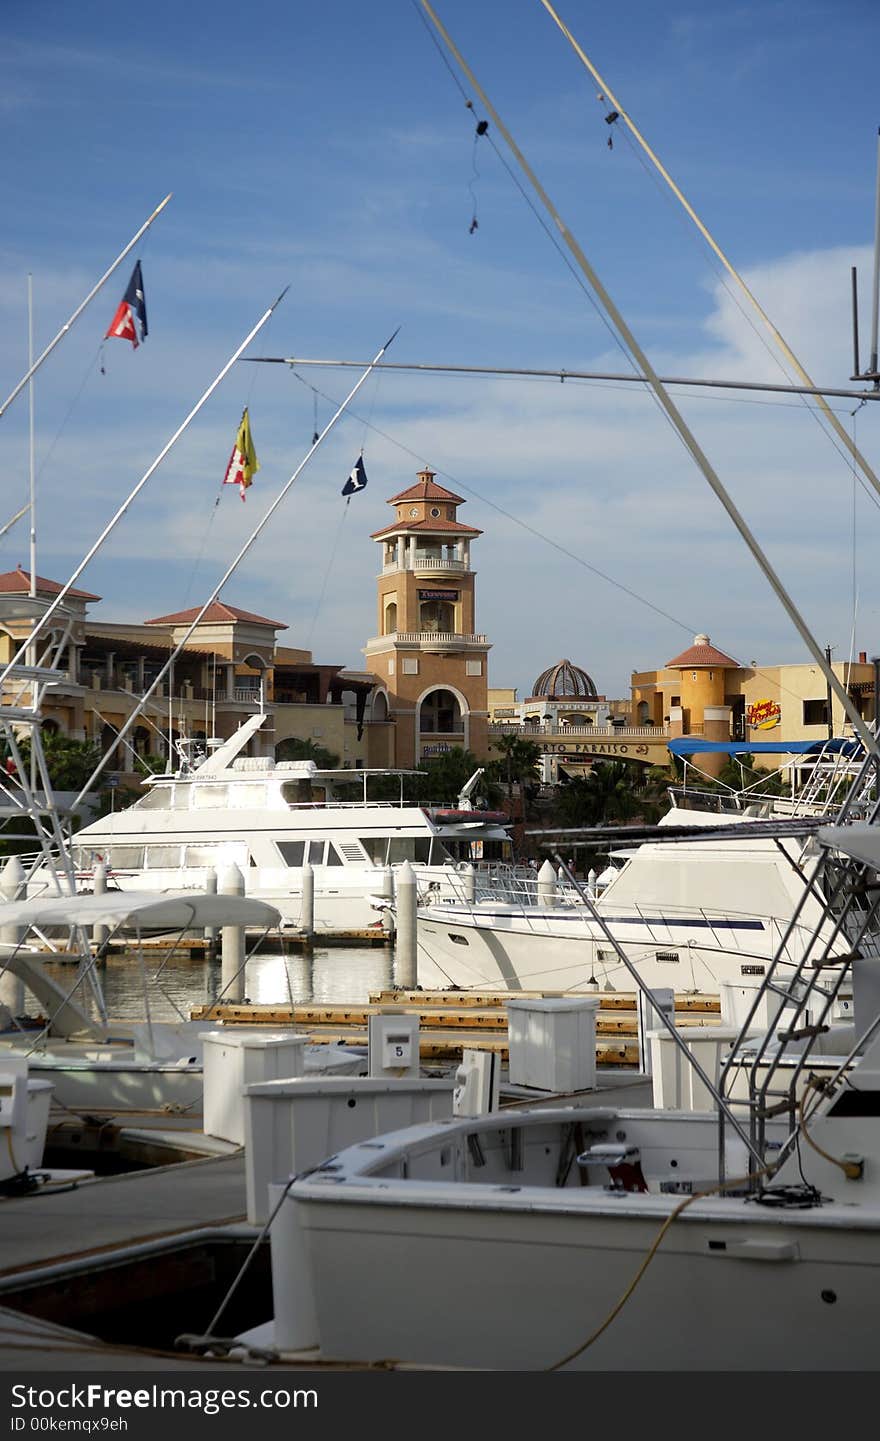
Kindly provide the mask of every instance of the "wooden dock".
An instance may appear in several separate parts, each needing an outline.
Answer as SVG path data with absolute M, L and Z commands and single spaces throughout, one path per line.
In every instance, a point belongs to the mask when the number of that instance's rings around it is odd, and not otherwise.
M 380 927 L 371 926 L 366 928 L 339 930 L 320 930 L 307 934 L 296 931 L 278 933 L 246 932 L 247 956 L 265 953 L 299 954 L 325 948 L 380 948 L 393 946 L 393 934 Z M 138 948 L 131 939 L 113 938 L 107 944 L 105 953 L 100 959 L 101 964 L 127 963 L 135 949 L 141 948 L 146 957 L 154 956 L 160 960 L 173 953 L 176 961 L 191 960 L 201 962 L 211 958 L 214 953 L 219 957 L 219 940 L 212 943 L 199 935 L 181 938 L 165 936 L 141 939 Z M 35 948 L 41 950 L 56 963 L 78 964 L 81 958 L 78 949 L 57 950 L 47 945 Z
M 293 1027 L 307 1035 L 310 1043 L 367 1046 L 369 1016 L 393 1011 L 419 1017 L 420 1057 L 426 1061 L 454 1060 L 466 1048 L 490 1050 L 509 1060 L 507 1000 L 514 998 L 511 993 L 443 991 L 384 991 L 372 994 L 368 1003 L 355 1005 L 306 1003 L 295 1005 L 240 1003 L 218 1003 L 196 1007 L 191 1012 L 191 1019 L 233 1025 Z M 596 1027 L 598 1064 L 613 1066 L 638 1065 L 636 998 L 634 994 L 601 992 Z M 676 997 L 676 1023 L 681 1028 L 720 1022 L 720 1004 L 716 997 L 683 994 Z M 562 992 L 517 992 L 515 998 L 563 996 Z

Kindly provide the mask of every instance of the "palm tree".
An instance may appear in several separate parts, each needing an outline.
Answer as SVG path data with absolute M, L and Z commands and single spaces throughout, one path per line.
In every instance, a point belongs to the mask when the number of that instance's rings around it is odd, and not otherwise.
M 493 778 L 506 781 L 509 796 L 515 780 L 519 788 L 522 819 L 526 819 L 526 781 L 531 780 L 533 784 L 538 778 L 538 766 L 542 755 L 541 746 L 511 733 L 502 736 L 492 741 L 492 749 L 502 752 L 501 757 L 489 765 Z
M 559 811 L 566 823 L 573 825 L 594 825 L 631 819 L 642 811 L 642 804 L 634 781 L 641 778 L 634 776 L 630 766 L 624 761 L 597 762 L 587 777 L 574 779 L 562 787 L 559 799 Z

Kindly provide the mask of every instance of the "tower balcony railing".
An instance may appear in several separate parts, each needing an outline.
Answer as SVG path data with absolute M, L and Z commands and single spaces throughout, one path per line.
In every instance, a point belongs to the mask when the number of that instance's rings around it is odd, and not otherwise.
M 393 635 L 381 638 L 385 641 L 394 640 L 399 643 L 419 645 L 430 644 L 453 644 L 457 645 L 466 644 L 487 644 L 487 638 L 485 634 L 473 634 L 431 631 L 421 632 L 397 632 Z
M 470 562 L 466 559 L 453 559 L 436 557 L 430 553 L 417 551 L 413 556 L 405 553 L 402 564 L 395 559 L 383 563 L 382 575 L 401 571 L 426 570 L 441 572 L 466 573 L 470 571 Z

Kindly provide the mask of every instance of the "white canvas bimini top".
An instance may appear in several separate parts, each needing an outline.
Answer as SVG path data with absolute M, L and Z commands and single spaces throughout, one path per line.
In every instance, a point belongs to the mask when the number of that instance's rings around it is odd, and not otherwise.
M 114 893 L 94 895 L 54 895 L 0 904 L 0 924 L 21 926 L 84 926 L 103 925 L 115 930 L 121 928 L 139 930 L 156 928 L 182 929 L 236 925 L 267 929 L 279 923 L 281 916 L 276 908 L 264 902 L 246 897 L 188 891 L 175 893 Z

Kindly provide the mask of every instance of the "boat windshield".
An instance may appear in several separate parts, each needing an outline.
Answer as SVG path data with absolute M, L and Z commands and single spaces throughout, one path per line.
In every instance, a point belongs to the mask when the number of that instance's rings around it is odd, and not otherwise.
M 136 808 L 140 810 L 146 809 L 167 810 L 172 808 L 172 787 L 166 785 L 152 788 L 135 802 L 132 808 Z

